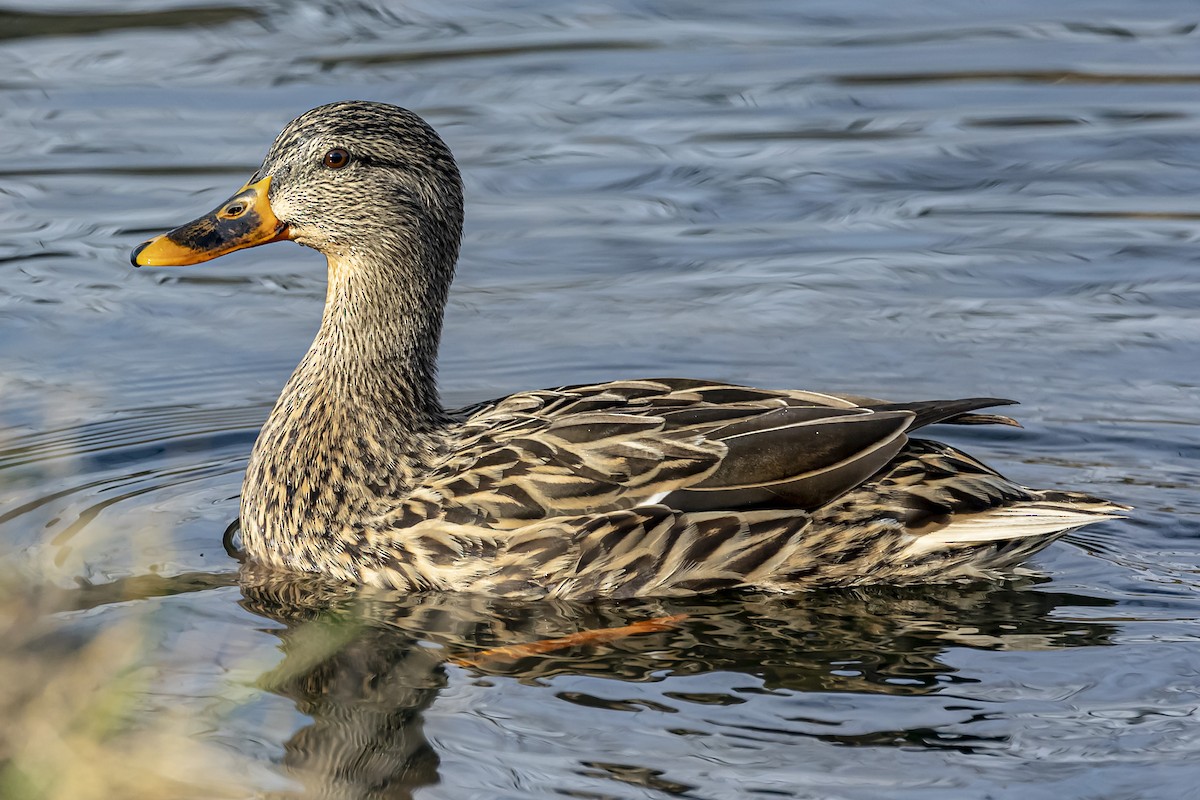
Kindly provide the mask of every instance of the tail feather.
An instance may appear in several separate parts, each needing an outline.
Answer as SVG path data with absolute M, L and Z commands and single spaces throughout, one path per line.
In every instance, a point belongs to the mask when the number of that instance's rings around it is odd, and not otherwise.
M 1014 540 L 1043 540 L 1043 545 L 1068 532 L 1093 523 L 1109 519 L 1121 518 L 1128 507 L 1086 496 L 1055 492 L 1055 499 L 1042 498 L 955 517 L 946 526 L 915 536 L 904 554 L 912 558 L 939 550 L 976 547 L 989 544 L 1001 545 Z

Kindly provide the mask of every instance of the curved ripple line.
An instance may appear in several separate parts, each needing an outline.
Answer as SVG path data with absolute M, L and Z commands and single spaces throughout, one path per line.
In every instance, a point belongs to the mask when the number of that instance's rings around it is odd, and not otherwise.
M 67 457 L 105 452 L 158 443 L 183 441 L 239 432 L 256 432 L 265 418 L 268 404 L 251 406 L 217 409 L 198 409 L 188 406 L 178 406 L 132 417 L 127 417 L 65 426 L 11 439 L 8 446 L 0 450 L 0 470 Z

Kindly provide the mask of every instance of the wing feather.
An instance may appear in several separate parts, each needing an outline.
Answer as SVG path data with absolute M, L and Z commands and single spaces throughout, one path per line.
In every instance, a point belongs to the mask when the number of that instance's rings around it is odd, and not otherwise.
M 659 502 L 678 511 L 698 512 L 760 508 L 816 509 L 853 489 L 884 467 L 905 444 L 907 432 L 923 425 L 959 419 L 980 408 L 1008 402 L 990 398 L 898 404 L 873 399 L 798 391 L 774 391 L 700 380 L 669 378 L 571 386 L 512 395 L 459 412 L 460 423 L 445 451 L 452 454 L 423 487 L 500 528 L 517 528 L 532 520 L 584 514 L 601 514 Z

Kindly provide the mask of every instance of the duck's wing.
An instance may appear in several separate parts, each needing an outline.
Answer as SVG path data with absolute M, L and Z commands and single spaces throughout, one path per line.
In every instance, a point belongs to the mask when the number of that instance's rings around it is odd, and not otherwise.
M 903 404 L 799 391 L 774 391 L 685 379 L 655 379 L 575 386 L 516 394 L 460 412 L 461 421 L 447 449 L 452 453 L 424 482 L 450 517 L 473 518 L 492 527 L 517 528 L 539 519 L 606 512 L 656 504 L 687 512 L 772 508 L 808 510 L 820 507 L 861 484 L 890 461 L 904 445 L 907 432 L 922 425 L 955 419 L 980 408 L 1009 402 L 990 398 Z

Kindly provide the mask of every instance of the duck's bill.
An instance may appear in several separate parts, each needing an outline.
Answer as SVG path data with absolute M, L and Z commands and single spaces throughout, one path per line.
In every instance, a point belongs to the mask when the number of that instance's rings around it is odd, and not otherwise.
M 193 221 L 143 243 L 133 250 L 130 260 L 134 266 L 182 266 L 204 262 L 237 250 L 291 238 L 288 226 L 277 219 L 269 204 L 268 191 L 271 177 L 247 185 L 213 211 Z

